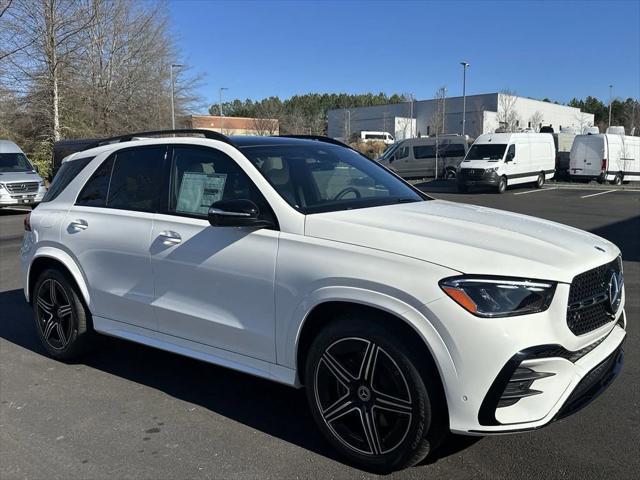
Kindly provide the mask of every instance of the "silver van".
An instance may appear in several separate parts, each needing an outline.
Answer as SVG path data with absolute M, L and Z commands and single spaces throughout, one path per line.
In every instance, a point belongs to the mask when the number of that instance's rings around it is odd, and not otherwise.
M 46 192 L 45 182 L 36 171 L 34 167 L 29 161 L 23 151 L 13 142 L 6 140 L 0 140 L 0 207 L 27 206 L 35 207 L 43 198 Z
M 404 178 L 435 177 L 437 168 L 438 178 L 455 178 L 457 167 L 464 158 L 468 150 L 470 141 L 468 136 L 454 135 L 445 135 L 437 137 L 427 137 L 407 139 L 395 144 L 385 151 L 378 161 L 394 171 Z

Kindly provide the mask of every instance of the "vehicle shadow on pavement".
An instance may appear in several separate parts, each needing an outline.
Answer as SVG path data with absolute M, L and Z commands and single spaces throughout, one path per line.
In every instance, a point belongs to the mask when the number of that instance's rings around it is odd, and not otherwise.
M 304 390 L 293 388 L 178 355 L 114 338 L 99 336 L 95 351 L 79 359 L 78 363 L 163 392 L 182 401 L 193 403 L 220 415 L 344 464 L 342 460 L 326 442 L 319 432 L 308 409 Z M 22 290 L 0 291 L 0 307 L 3 311 L 3 317 L 0 323 L 0 338 L 45 357 L 47 353 L 40 344 L 33 324 L 31 307 L 25 302 Z M 477 441 L 478 437 L 472 438 L 453 436 L 439 451 L 437 455 L 429 456 L 421 465 L 433 464 L 439 459 L 458 452 Z

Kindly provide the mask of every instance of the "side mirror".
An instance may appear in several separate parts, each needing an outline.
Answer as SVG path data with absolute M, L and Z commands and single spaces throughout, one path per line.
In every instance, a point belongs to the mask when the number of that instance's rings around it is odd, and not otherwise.
M 258 206 L 250 200 L 242 199 L 224 200 L 212 203 L 208 211 L 208 220 L 212 226 L 229 227 L 250 226 L 263 227 L 272 226 L 270 222 L 258 219 L 260 212 Z
M 39 166 L 36 164 L 32 164 L 33 168 L 34 171 L 39 174 L 40 172 Z

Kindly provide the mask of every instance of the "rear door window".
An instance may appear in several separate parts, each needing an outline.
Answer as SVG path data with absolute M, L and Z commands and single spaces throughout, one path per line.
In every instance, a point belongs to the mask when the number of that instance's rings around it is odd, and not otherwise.
M 164 161 L 167 147 L 153 147 L 136 148 L 117 152 L 106 160 L 94 173 L 84 186 L 77 199 L 76 205 L 101 207 L 148 212 L 154 212 L 158 209 L 162 191 L 166 191 L 164 184 Z

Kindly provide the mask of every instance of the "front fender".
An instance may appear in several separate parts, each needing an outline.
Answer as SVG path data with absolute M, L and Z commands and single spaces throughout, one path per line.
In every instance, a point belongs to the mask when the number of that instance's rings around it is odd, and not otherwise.
M 409 325 L 420 337 L 436 363 L 440 376 L 444 384 L 448 378 L 456 378 L 457 374 L 453 361 L 443 340 L 434 326 L 425 315 L 410 305 L 394 297 L 375 291 L 354 287 L 332 286 L 318 289 L 306 297 L 296 308 L 293 318 L 301 320 L 290 322 L 288 330 L 284 336 L 286 340 L 281 343 L 281 350 L 278 354 L 279 363 L 290 368 L 296 368 L 299 343 L 304 326 L 311 312 L 319 305 L 329 302 L 348 302 L 372 307 L 388 313 Z

